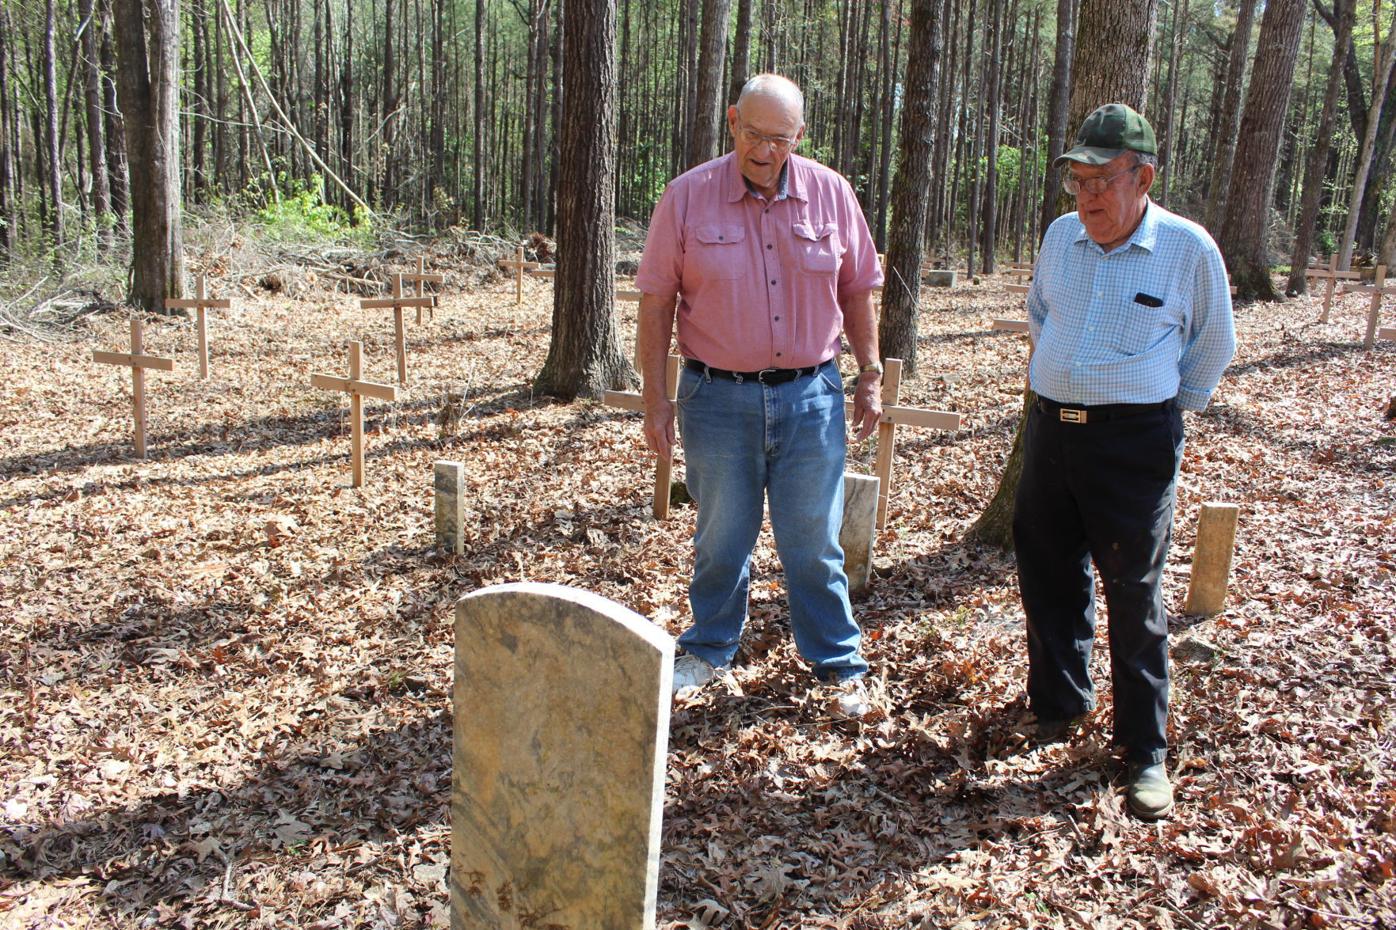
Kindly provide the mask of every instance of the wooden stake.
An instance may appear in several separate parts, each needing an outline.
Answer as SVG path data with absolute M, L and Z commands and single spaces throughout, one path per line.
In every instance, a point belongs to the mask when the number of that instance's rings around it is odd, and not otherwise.
M 658 520 L 667 520 L 670 510 L 670 490 L 672 479 L 673 456 L 671 451 L 669 455 L 658 458 L 654 483 L 652 511 Z M 604 391 L 603 404 L 643 413 L 645 408 L 642 395 L 634 392 Z M 666 394 L 671 402 L 675 400 L 681 360 L 679 356 L 669 355 L 666 367 Z
M 844 498 L 843 517 L 839 537 L 840 545 L 844 552 L 844 566 L 850 594 L 860 593 L 869 587 L 872 555 L 876 534 L 876 518 L 879 496 L 879 482 L 876 477 L 846 472 L 844 476 Z
M 364 480 L 364 456 L 362 398 L 366 396 L 391 401 L 397 400 L 397 388 L 389 385 L 361 380 L 361 342 L 354 341 L 349 343 L 349 378 L 323 374 L 311 374 L 312 387 L 347 392 L 350 397 L 352 487 L 362 487 Z
M 1238 505 L 1222 503 L 1203 503 L 1199 516 L 1196 544 L 1188 593 L 1184 613 L 1188 615 L 1210 615 L 1219 612 L 1224 606 L 1232 564 L 1239 509 Z
M 136 457 L 146 458 L 146 434 L 145 368 L 166 371 L 174 371 L 174 362 L 172 358 L 150 356 L 143 354 L 143 337 L 141 321 L 133 319 L 130 323 L 131 353 L 93 352 L 93 360 L 97 363 L 123 365 L 132 368 L 133 390 L 134 443 Z
M 1383 296 L 1388 293 L 1396 294 L 1396 287 L 1388 289 L 1385 286 L 1386 265 L 1378 265 L 1376 269 L 1364 340 L 1364 349 L 1373 349 L 1378 328 L 1379 317 Z

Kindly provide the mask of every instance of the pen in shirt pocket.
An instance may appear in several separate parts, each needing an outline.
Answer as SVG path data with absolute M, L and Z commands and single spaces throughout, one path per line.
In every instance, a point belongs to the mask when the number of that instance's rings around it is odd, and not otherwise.
M 1154 308 L 1163 307 L 1163 300 L 1157 297 L 1141 292 L 1137 292 L 1134 298 L 1134 302 L 1143 306 Z

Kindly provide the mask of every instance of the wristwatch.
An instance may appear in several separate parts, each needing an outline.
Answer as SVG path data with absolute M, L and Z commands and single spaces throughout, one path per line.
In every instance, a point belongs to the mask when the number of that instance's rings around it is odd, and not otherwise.
M 861 365 L 858 371 L 859 376 L 869 372 L 875 372 L 880 379 L 884 372 L 884 367 L 880 360 L 874 360 L 874 361 Z

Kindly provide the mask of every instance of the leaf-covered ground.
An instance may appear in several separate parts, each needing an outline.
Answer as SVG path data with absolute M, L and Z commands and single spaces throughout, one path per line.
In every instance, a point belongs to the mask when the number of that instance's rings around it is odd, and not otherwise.
M 345 396 L 310 389 L 311 372 L 343 372 L 348 339 L 364 340 L 369 378 L 392 381 L 391 312 L 358 310 L 355 296 L 313 289 L 299 301 L 269 297 L 231 280 L 210 281 L 238 307 L 215 315 L 212 380 L 197 380 L 192 326 L 169 320 L 147 327 L 147 352 L 178 356 L 180 371 L 149 376 L 150 460 L 130 458 L 129 373 L 90 362 L 92 348 L 121 349 L 128 336 L 123 317 L 94 317 L 84 338 L 60 345 L 0 342 L 7 382 L 0 402 L 0 919 L 4 927 L 421 927 L 445 925 L 449 838 L 451 605 L 465 591 L 523 578 L 579 585 L 620 601 L 677 634 L 685 626 L 692 509 L 661 525 L 649 516 L 650 474 L 636 416 L 586 401 L 563 405 L 530 394 L 547 348 L 551 307 L 548 282 L 527 282 L 525 306 L 515 308 L 511 285 L 453 271 L 434 322 L 410 329 L 410 388 L 399 402 L 368 404 L 368 487 L 349 489 Z M 1103 704 L 1075 743 L 1037 750 L 1025 740 L 1024 637 L 1011 557 L 960 542 L 994 490 L 1016 418 L 1026 349 L 1022 336 L 988 333 L 988 321 L 1022 306 L 995 281 L 932 294 L 922 320 L 921 375 L 903 388 L 903 402 L 962 412 L 965 427 L 953 436 L 900 431 L 891 518 L 877 542 L 874 587 L 854 608 L 866 631 L 878 710 L 859 726 L 831 721 L 788 637 L 779 566 L 767 533 L 760 542 L 751 626 L 732 677 L 673 709 L 660 883 L 662 928 L 1396 927 L 1396 700 L 1396 429 L 1381 413 L 1396 388 L 1396 345 L 1359 348 L 1365 302 L 1350 297 L 1324 326 L 1311 300 L 1239 308 L 1240 351 L 1206 416 L 1191 417 L 1165 599 L 1180 612 L 1200 502 L 1237 501 L 1243 512 L 1229 609 L 1209 621 L 1175 616 L 1172 742 L 1180 804 L 1171 820 L 1148 826 L 1126 815 L 1108 742 L 1111 709 L 1103 643 L 1094 662 Z M 465 462 L 469 503 L 465 555 L 443 555 L 432 546 L 431 463 L 445 457 Z M 457 416 L 438 417 L 446 390 L 464 393 Z M 858 447 L 854 467 L 868 469 L 873 449 Z

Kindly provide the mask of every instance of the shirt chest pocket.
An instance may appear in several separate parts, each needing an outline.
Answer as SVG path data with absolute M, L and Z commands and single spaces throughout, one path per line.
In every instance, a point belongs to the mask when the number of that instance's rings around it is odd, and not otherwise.
M 837 224 L 797 222 L 792 225 L 792 243 L 794 255 L 801 270 L 809 274 L 833 274 L 838 271 L 841 253 L 839 243 Z
M 1125 300 L 1119 314 L 1118 347 L 1125 355 L 1136 355 L 1144 353 L 1182 329 L 1187 312 L 1184 300 L 1175 296 L 1169 298 L 1156 307 L 1133 300 Z
M 709 279 L 737 279 L 743 277 L 746 265 L 745 228 L 740 224 L 704 224 L 692 228 L 692 243 L 685 251 L 686 264 L 701 277 Z

